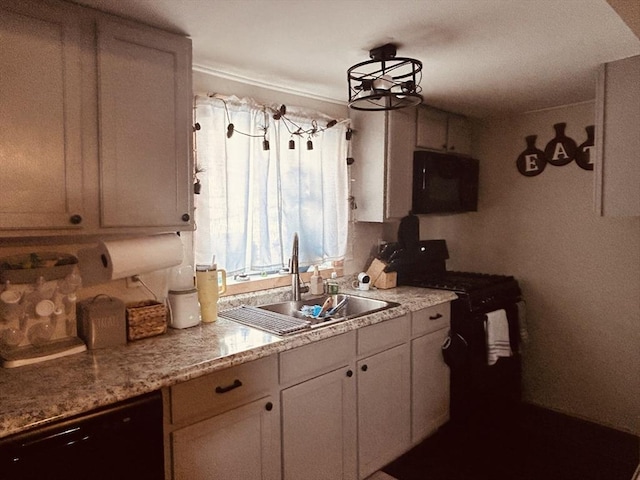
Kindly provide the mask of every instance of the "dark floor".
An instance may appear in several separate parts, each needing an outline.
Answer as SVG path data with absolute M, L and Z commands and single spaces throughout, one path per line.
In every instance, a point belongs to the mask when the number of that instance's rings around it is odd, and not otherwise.
M 509 421 L 498 423 L 486 421 L 467 422 L 464 427 L 454 427 L 448 424 L 432 436 L 406 454 L 382 470 L 400 480 L 630 480 L 638 464 L 639 450 L 638 437 L 613 430 L 535 407 L 522 407 Z

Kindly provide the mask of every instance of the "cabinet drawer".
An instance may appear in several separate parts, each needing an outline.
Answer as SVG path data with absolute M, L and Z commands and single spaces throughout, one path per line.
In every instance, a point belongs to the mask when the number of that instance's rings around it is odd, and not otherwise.
M 277 360 L 275 355 L 269 357 L 233 367 L 182 383 L 171 387 L 171 413 L 172 423 L 176 424 L 190 420 L 196 420 L 219 413 L 249 402 L 263 396 L 271 390 L 277 387 Z
M 409 338 L 409 318 L 407 314 L 375 325 L 373 325 L 361 328 L 358 332 L 357 352 L 359 356 L 370 354 L 407 342 Z
M 450 303 L 446 302 L 441 304 L 426 308 L 412 313 L 412 323 L 411 332 L 412 336 L 416 336 L 435 331 L 444 328 L 449 327 L 450 323 Z
M 280 353 L 280 380 L 282 384 L 292 384 L 348 364 L 354 356 L 355 344 L 355 331 L 344 334 Z

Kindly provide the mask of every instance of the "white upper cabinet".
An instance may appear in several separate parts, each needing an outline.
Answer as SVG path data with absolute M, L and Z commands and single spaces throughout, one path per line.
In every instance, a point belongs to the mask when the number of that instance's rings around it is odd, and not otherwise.
M 103 19 L 98 24 L 98 74 L 100 170 L 101 188 L 101 227 L 141 227 L 180 226 L 187 222 L 182 216 L 190 215 L 189 198 L 191 193 L 189 169 L 190 109 L 182 108 L 191 101 L 190 71 L 191 63 L 191 43 L 185 38 L 148 29 L 137 28 Z
M 368 111 L 350 110 L 350 117 L 354 134 L 352 141 L 352 155 L 356 162 L 351 166 L 352 192 L 357 207 L 354 212 L 355 220 L 363 222 L 383 222 L 390 219 L 398 219 L 407 215 L 412 207 L 413 154 L 415 150 L 428 149 L 463 155 L 471 155 L 471 129 L 467 118 L 424 106 L 387 111 Z
M 77 18 L 64 5 L 58 6 L 46 4 L 39 8 L 24 2 L 0 3 L 0 109 L 0 159 L 2 171 L 0 178 L 0 228 L 14 230 L 30 228 L 43 229 L 68 229 L 79 228 L 83 215 L 81 149 L 81 107 L 80 96 L 81 74 L 79 41 L 80 29 Z
M 191 88 L 191 39 L 127 21 L 65 2 L 27 0 L 19 2 L 0 0 L 0 63 L 2 70 L 0 77 L 0 157 L 3 171 L 0 177 L 0 230 L 3 236 L 43 236 L 73 234 L 120 233 L 154 233 L 162 231 L 192 229 Z
M 413 153 L 415 146 L 415 108 L 386 111 L 363 111 L 351 110 L 350 115 L 354 132 L 352 143 L 352 153 L 355 161 L 351 168 L 351 175 L 353 179 L 352 190 L 357 206 L 354 213 L 357 221 L 370 222 L 382 222 L 391 218 L 400 218 L 408 214 L 411 208 L 411 196 Z
M 471 155 L 471 130 L 470 125 L 466 117 L 449 113 L 426 106 L 418 106 L 417 111 L 416 138 L 416 147 L 421 148 L 463 155 Z
M 594 166 L 595 172 L 595 189 L 596 209 L 599 214 L 606 216 L 640 216 L 640 55 L 602 65 L 599 72 L 596 100 L 596 135 L 595 139 L 596 157 Z

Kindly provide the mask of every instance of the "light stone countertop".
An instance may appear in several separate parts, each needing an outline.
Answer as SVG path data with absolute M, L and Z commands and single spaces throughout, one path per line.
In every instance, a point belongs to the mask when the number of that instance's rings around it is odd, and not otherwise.
M 453 292 L 410 287 L 398 287 L 393 289 L 365 291 L 342 288 L 342 293 L 398 302 L 400 306 L 365 316 L 285 337 L 277 336 L 221 318 L 210 324 L 203 324 L 183 330 L 168 329 L 166 334 L 133 342 L 123 346 L 89 351 L 37 364 L 8 369 L 0 369 L 0 438 L 146 393 L 222 369 L 257 359 L 379 322 L 457 298 Z M 277 302 L 290 299 L 290 289 L 282 288 L 269 291 L 244 294 L 221 300 L 221 310 L 243 304 L 253 305 Z

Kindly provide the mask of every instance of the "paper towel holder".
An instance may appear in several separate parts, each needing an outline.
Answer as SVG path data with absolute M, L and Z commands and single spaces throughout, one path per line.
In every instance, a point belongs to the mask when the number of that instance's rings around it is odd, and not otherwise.
M 184 256 L 184 250 L 182 242 L 179 236 L 175 234 L 162 234 L 148 236 L 115 240 L 101 241 L 97 247 L 79 250 L 78 255 L 80 272 L 85 286 L 95 285 L 168 268 L 181 264 Z

